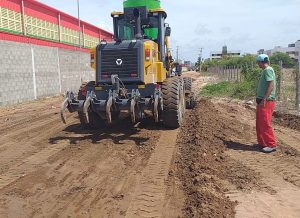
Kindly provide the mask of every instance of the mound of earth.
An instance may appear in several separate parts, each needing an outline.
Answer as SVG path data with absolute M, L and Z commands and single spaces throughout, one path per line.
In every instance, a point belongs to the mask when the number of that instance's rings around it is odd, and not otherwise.
M 237 203 L 230 200 L 225 194 L 228 190 L 228 183 L 236 189 L 250 189 L 259 185 L 258 174 L 230 158 L 225 153 L 226 148 L 231 143 L 230 139 L 233 134 L 240 134 L 241 126 L 236 125 L 232 125 L 232 121 L 221 115 L 212 103 L 207 99 L 201 99 L 194 110 L 188 112 L 182 128 L 178 138 L 179 151 L 177 155 L 177 175 L 180 179 L 186 196 L 184 215 L 187 217 L 235 217 L 235 207 Z
M 274 122 L 279 125 L 283 126 L 300 131 L 300 116 L 295 115 L 291 114 L 286 114 L 278 112 L 275 112 L 273 116 L 274 118 Z

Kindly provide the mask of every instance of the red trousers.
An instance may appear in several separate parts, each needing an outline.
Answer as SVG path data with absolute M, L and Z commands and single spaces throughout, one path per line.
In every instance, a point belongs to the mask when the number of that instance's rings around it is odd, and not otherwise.
M 258 144 L 259 144 L 265 147 L 276 147 L 276 143 L 274 133 L 272 127 L 271 128 L 272 117 L 275 107 L 275 102 L 273 101 L 266 101 L 265 107 L 263 107 L 259 105 L 257 106 L 256 119 L 256 128 Z

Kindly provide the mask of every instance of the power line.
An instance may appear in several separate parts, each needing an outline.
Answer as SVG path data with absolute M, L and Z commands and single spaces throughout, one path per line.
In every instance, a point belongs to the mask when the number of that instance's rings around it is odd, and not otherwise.
M 199 51 L 199 57 L 201 57 L 202 59 L 203 49 L 205 48 L 200 48 Z

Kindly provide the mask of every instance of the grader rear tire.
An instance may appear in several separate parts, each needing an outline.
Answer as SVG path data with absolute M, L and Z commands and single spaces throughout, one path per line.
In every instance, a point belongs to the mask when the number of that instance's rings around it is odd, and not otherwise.
M 185 90 L 188 91 L 192 91 L 192 78 L 190 77 L 183 77 Z
M 192 90 L 192 82 L 193 82 L 191 77 L 184 77 L 183 80 L 184 80 L 185 94 L 186 109 L 193 109 L 195 107 L 196 101 L 195 95 Z
M 163 121 L 164 126 L 171 128 L 176 128 L 180 127 L 182 122 L 185 110 L 185 105 L 183 88 L 181 79 L 177 77 L 172 77 L 174 78 L 168 78 L 164 81 L 162 85 L 163 107 L 163 111 L 162 115 Z

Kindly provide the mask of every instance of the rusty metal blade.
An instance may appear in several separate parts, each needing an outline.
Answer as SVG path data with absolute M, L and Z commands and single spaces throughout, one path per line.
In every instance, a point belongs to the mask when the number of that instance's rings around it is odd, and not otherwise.
M 68 104 L 69 101 L 67 97 L 62 104 L 61 107 L 61 118 L 63 123 L 66 124 L 67 124 L 65 114 L 64 112 L 66 108 L 67 108 L 69 103 Z
M 90 107 L 91 101 L 92 100 L 90 96 L 89 96 L 84 103 L 83 108 L 83 112 L 86 125 L 87 124 L 89 123 L 88 108 Z

